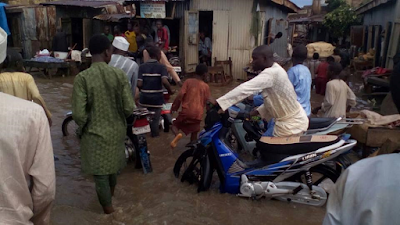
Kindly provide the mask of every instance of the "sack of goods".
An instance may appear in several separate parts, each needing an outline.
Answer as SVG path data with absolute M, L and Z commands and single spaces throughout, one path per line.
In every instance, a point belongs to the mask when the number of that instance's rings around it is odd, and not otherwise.
M 315 43 L 311 43 L 306 46 L 308 51 L 308 58 L 312 58 L 314 53 L 318 53 L 320 57 L 321 58 L 325 58 L 330 56 L 333 55 L 333 52 L 335 48 L 332 44 L 324 42 L 313 42 Z

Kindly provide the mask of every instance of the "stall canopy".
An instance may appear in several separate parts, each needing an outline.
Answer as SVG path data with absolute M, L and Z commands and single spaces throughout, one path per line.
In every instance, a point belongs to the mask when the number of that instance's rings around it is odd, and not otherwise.
M 57 1 L 41 3 L 41 5 L 45 5 L 52 6 L 50 5 L 59 6 L 71 6 L 80 7 L 99 8 L 103 8 L 109 5 L 120 5 L 124 2 L 123 1 L 119 2 L 120 1 L 97 1 L 79 0 L 64 0 L 60 1 Z

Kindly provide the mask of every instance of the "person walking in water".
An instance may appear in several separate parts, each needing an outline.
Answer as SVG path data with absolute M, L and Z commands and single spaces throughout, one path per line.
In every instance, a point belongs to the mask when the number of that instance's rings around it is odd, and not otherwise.
M 321 108 L 324 113 L 324 117 L 333 117 L 337 118 L 341 117 L 346 118 L 346 112 L 350 110 L 350 108 L 356 106 L 356 97 L 352 90 L 348 86 L 340 77 L 342 71 L 342 67 L 340 63 L 333 62 L 329 65 L 328 74 L 330 80 L 327 84 L 325 97 L 323 102 L 321 106 L 313 110 L 313 114 L 317 114 Z
M 200 124 L 203 118 L 204 111 L 207 101 L 212 101 L 214 104 L 214 100 L 210 100 L 210 95 L 211 97 L 209 86 L 203 81 L 205 76 L 208 72 L 208 67 L 204 64 L 199 64 L 196 68 L 195 76 L 185 81 L 177 97 L 176 97 L 171 109 L 172 112 L 176 112 L 181 106 L 181 110 L 177 118 L 173 123 L 172 130 L 176 137 L 173 142 L 170 143 L 172 148 L 176 147 L 177 142 L 183 135 L 178 131 L 181 130 L 187 135 L 191 134 L 191 141 L 195 141 L 200 130 Z
M 32 102 L 4 93 L 0 89 L 0 197 L 0 224 L 25 224 L 46 225 L 50 224 L 50 215 L 52 206 L 55 196 L 56 183 L 53 153 L 50 131 L 45 112 L 41 106 Z M 7 33 L 0 27 L 0 68 L 7 55 Z
M 308 117 L 311 113 L 311 106 L 310 102 L 311 94 L 311 88 L 312 80 L 310 71 L 307 67 L 303 65 L 304 62 L 307 58 L 307 48 L 303 45 L 298 45 L 294 50 L 292 58 L 293 63 L 293 67 L 288 70 L 288 75 L 289 79 L 293 85 L 296 93 L 298 102 L 299 102 L 305 111 Z
M 109 214 L 113 212 L 112 199 L 117 181 L 117 172 L 125 166 L 124 142 L 127 128 L 126 118 L 131 115 L 135 107 L 130 86 L 125 73 L 121 70 L 107 65 L 110 61 L 113 49 L 109 40 L 105 35 L 95 35 L 90 39 L 89 46 L 90 53 L 92 54 L 92 64 L 90 68 L 78 74 L 74 81 L 72 101 L 72 108 L 73 118 L 79 127 L 77 133 L 81 140 L 81 154 L 82 168 L 83 172 L 94 176 L 97 195 L 105 213 Z
M 164 103 L 163 92 L 163 86 L 167 89 L 169 94 L 173 94 L 171 87 L 168 80 L 168 75 L 166 67 L 159 62 L 161 55 L 161 50 L 154 46 L 153 46 L 146 49 L 151 59 L 146 62 L 139 67 L 138 77 L 138 81 L 137 85 L 141 92 L 140 97 L 140 105 L 155 113 L 150 123 L 151 133 L 152 137 L 156 137 L 159 136 L 159 122 L 161 115 L 162 108 Z
M 116 37 L 112 43 L 113 49 L 113 54 L 109 63 L 109 65 L 113 67 L 118 68 L 124 71 L 126 75 L 131 86 L 132 94 L 132 95 L 135 99 L 136 92 L 138 92 L 137 87 L 138 71 L 139 67 L 137 63 L 129 58 L 127 57 L 129 45 L 130 45 L 128 41 L 125 38 L 121 37 Z

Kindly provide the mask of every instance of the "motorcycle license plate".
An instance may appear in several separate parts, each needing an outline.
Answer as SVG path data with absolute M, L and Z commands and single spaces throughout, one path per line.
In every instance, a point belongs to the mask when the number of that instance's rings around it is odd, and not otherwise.
M 151 129 L 150 131 L 150 126 L 148 125 L 140 127 L 132 127 L 132 130 L 133 134 L 138 135 L 149 133 L 150 133 Z
M 178 73 L 178 72 L 182 72 L 182 71 L 181 67 L 173 67 L 174 71 Z
M 172 103 L 165 103 L 167 104 L 163 104 L 163 106 L 162 110 L 171 110 L 172 106 Z

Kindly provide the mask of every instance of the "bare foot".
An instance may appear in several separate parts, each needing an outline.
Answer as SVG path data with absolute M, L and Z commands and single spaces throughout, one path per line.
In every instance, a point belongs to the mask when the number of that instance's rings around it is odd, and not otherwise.
M 178 133 L 170 144 L 171 148 L 175 148 L 177 145 L 177 144 L 179 141 L 183 136 L 180 132 L 179 135 Z
M 115 211 L 113 207 L 114 206 L 105 206 L 107 207 L 103 207 L 103 210 L 105 214 L 111 214 Z

